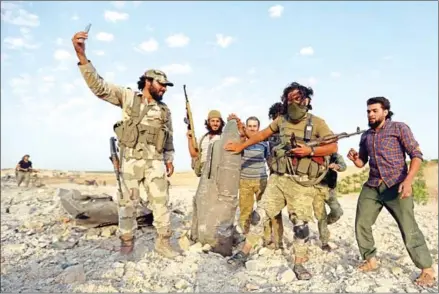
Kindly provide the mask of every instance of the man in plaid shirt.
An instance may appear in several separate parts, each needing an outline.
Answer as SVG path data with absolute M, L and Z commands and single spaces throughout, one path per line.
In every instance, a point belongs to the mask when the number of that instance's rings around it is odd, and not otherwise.
M 365 261 L 359 268 L 362 272 L 373 271 L 377 269 L 376 250 L 372 232 L 372 228 L 383 206 L 389 211 L 398 224 L 407 250 L 415 266 L 422 270 L 420 275 L 415 282 L 421 286 L 435 286 L 435 273 L 432 267 L 432 259 L 423 234 L 419 228 L 414 216 L 414 205 L 412 195 L 412 183 L 419 169 L 423 159 L 421 150 L 410 129 L 405 123 L 392 121 L 391 118 L 393 114 L 390 110 L 390 101 L 384 97 L 374 97 L 367 100 L 367 110 L 370 129 L 361 136 L 358 153 L 353 148 L 348 152 L 348 157 L 357 167 L 362 168 L 369 161 L 370 171 L 368 180 L 363 187 L 358 199 L 355 226 L 356 237 L 360 252 Z M 411 159 L 410 168 L 407 168 L 406 159 L 406 152 Z

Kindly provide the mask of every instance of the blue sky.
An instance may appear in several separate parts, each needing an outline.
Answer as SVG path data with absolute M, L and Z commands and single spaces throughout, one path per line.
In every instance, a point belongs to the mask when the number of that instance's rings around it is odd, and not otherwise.
M 176 158 L 174 163 L 177 171 L 191 170 L 184 125 L 185 107 L 182 85 L 186 83 L 196 125 L 196 134 L 199 139 L 204 131 L 203 123 L 209 109 L 219 109 L 225 118 L 228 113 L 235 112 L 243 119 L 251 115 L 259 116 L 263 126 L 268 125 L 268 107 L 278 101 L 284 87 L 294 80 L 314 87 L 313 113 L 324 118 L 334 132 L 353 131 L 358 127 L 367 128 L 366 101 L 369 97 L 383 95 L 390 99 L 395 120 L 408 122 L 427 159 L 438 158 L 438 2 L 189 2 L 32 2 L 2 2 L 1 93 L 1 168 L 13 167 L 24 153 L 29 153 L 36 168 L 76 170 L 111 170 L 109 159 L 109 137 L 113 135 L 112 124 L 121 118 L 120 109 L 93 96 L 83 81 L 76 64 L 76 57 L 70 40 L 74 33 L 83 29 L 88 23 L 92 25 L 86 47 L 88 56 L 103 77 L 120 85 L 134 87 L 140 75 L 148 68 L 162 68 L 175 84 L 163 97 L 172 111 L 175 136 Z M 339 150 L 345 156 L 350 147 L 358 148 L 359 136 L 339 142 Z

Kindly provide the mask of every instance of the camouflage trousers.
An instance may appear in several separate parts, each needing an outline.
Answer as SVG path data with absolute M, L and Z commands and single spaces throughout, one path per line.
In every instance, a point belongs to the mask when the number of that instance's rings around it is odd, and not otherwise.
M 317 219 L 318 223 L 319 238 L 323 245 L 325 245 L 329 242 L 330 234 L 328 227 L 328 217 L 325 205 L 326 203 L 330 208 L 330 214 L 336 217 L 341 215 L 343 212 L 339 203 L 336 196 L 335 189 L 330 189 L 324 185 L 316 185 L 317 192 L 314 199 L 313 204 L 315 218 Z
M 146 206 L 148 204 L 153 213 L 154 217 L 153 225 L 156 229 L 158 234 L 166 236 L 171 234 L 170 229 L 170 212 L 168 207 L 169 197 L 169 184 L 166 178 L 164 163 L 160 160 L 131 159 L 123 162 L 122 168 L 124 191 L 129 191 L 129 193 L 124 193 L 122 200 L 119 194 L 118 202 L 119 210 L 119 234 L 128 237 L 133 237 L 134 233 L 137 228 L 137 207 L 140 205 Z
M 240 179 L 239 200 L 239 208 L 240 210 L 239 225 L 242 229 L 244 234 L 248 234 L 250 227 L 251 215 L 253 211 L 255 200 L 256 197 L 256 202 L 259 202 L 266 188 L 267 184 L 267 179 Z M 283 214 L 279 213 L 267 223 L 264 229 L 264 239 L 266 243 L 271 243 L 273 234 L 274 243 L 278 245 L 282 243 L 283 229 L 282 215 Z
M 24 182 L 25 187 L 28 187 L 30 182 L 31 176 L 31 172 L 27 172 L 19 170 L 20 171 L 16 171 L 16 177 L 17 185 L 19 186 Z
M 260 221 L 255 226 L 251 225 L 249 234 L 247 236 L 247 241 L 253 246 L 257 245 L 264 234 L 264 227 L 270 220 L 280 213 L 282 209 L 286 206 L 291 219 L 304 222 L 313 222 L 313 202 L 316 191 L 315 187 L 306 187 L 301 185 L 294 180 L 292 175 L 284 175 L 272 174 L 268 180 L 267 187 L 256 209 L 256 211 L 260 217 Z M 307 239 L 300 239 L 295 236 L 293 242 L 293 247 L 296 258 L 305 258 L 308 254 L 308 248 Z
M 325 206 L 326 201 L 329 197 L 329 187 L 321 185 L 315 185 L 316 192 L 313 203 L 314 214 L 317 221 L 320 241 L 324 244 L 328 243 L 330 235 L 328 228 L 327 219 L 327 214 Z

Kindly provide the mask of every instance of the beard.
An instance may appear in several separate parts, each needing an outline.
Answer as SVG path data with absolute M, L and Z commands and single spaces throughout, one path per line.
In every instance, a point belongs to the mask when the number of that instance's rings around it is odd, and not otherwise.
M 222 132 L 221 128 L 216 129 L 218 130 L 213 130 L 209 124 L 207 127 L 206 127 L 209 133 L 213 135 L 220 135 Z
M 163 97 L 163 95 L 159 94 L 158 90 L 154 89 L 156 88 L 151 87 L 149 90 L 151 96 L 155 101 L 160 102 L 162 101 Z
M 375 129 L 382 123 L 384 119 L 378 119 L 374 122 L 370 122 L 369 120 L 368 124 L 370 128 Z

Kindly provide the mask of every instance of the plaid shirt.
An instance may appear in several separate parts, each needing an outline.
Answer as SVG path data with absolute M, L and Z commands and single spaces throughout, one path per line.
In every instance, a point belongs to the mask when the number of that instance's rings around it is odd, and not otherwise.
M 359 157 L 365 164 L 369 161 L 370 170 L 368 180 L 366 184 L 372 187 L 376 187 L 380 185 L 383 180 L 387 187 L 391 187 L 401 182 L 406 178 L 408 171 L 406 160 L 406 152 L 411 159 L 417 157 L 423 159 L 421 150 L 410 129 L 405 123 L 386 120 L 382 129 L 378 130 L 370 129 L 362 134 L 360 141 Z

